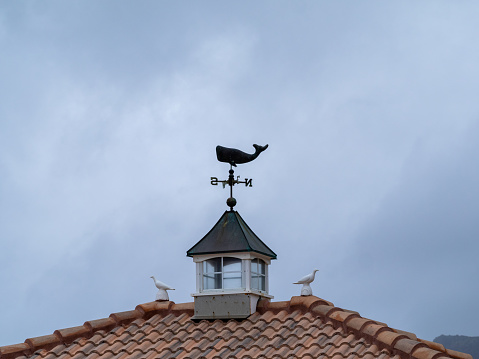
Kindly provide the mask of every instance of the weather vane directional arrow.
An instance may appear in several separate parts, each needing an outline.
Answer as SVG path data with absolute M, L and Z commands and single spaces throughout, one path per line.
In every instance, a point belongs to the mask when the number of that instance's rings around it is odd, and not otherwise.
M 217 161 L 229 163 L 230 165 L 229 175 L 227 180 L 220 180 L 216 177 L 211 177 L 211 185 L 218 185 L 218 182 L 222 184 L 224 189 L 228 184 L 230 187 L 230 196 L 226 202 L 232 212 L 237 202 L 233 195 L 233 186 L 236 184 L 245 184 L 246 187 L 252 187 L 252 179 L 245 178 L 244 182 L 239 180 L 240 176 L 235 179 L 233 167 L 235 167 L 239 164 L 247 163 L 252 161 L 258 157 L 260 153 L 267 149 L 269 145 L 261 146 L 254 144 L 255 149 L 255 153 L 251 154 L 246 153 L 237 149 L 218 146 L 216 147 Z
M 237 176 L 237 179 L 234 179 L 233 172 L 234 174 L 234 170 L 230 169 L 230 174 L 228 180 L 220 180 L 219 181 L 217 177 L 211 177 L 211 184 L 214 185 L 218 185 L 218 183 L 222 183 L 224 189 L 225 188 L 227 184 L 228 185 L 232 187 L 236 184 L 245 184 L 247 188 L 248 186 L 252 188 L 252 179 L 245 178 L 245 180 L 243 181 L 239 181 L 240 176 Z

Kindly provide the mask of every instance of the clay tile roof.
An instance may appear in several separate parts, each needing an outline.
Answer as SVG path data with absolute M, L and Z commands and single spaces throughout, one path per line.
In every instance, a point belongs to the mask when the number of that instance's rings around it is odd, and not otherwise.
M 442 345 L 417 338 L 414 334 L 393 329 L 383 323 L 361 317 L 358 313 L 336 307 L 331 303 L 316 297 L 294 297 L 289 301 L 278 302 L 260 301 L 257 312 L 245 320 L 211 321 L 193 321 L 194 303 L 153 302 L 138 305 L 134 310 L 111 314 L 108 318 L 88 321 L 81 326 L 57 330 L 51 335 L 27 339 L 24 343 L 0 347 L 0 359 L 14 358 L 19 359 L 113 358 L 120 359 L 145 358 L 176 358 L 180 359 L 195 358 L 215 359 L 224 358 L 261 358 L 282 359 L 286 358 L 359 359 L 472 359 L 471 355 L 445 349 Z

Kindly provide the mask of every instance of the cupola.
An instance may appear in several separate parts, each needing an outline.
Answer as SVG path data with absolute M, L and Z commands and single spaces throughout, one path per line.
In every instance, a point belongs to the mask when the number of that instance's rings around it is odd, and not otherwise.
M 272 259 L 276 259 L 276 255 L 249 227 L 237 211 L 232 208 L 237 204 L 232 194 L 234 184 L 242 183 L 251 188 L 252 180 L 239 181 L 239 176 L 235 179 L 232 167 L 239 163 L 246 163 L 257 157 L 260 152 L 264 151 L 267 147 L 254 145 L 256 150 L 255 154 L 250 155 L 235 149 L 231 149 L 218 146 L 217 151 L 218 160 L 230 163 L 229 180 L 219 181 L 216 177 L 211 178 L 211 184 L 216 185 L 222 183 L 223 187 L 230 186 L 230 196 L 226 202 L 229 207 L 209 232 L 187 252 L 187 256 L 192 257 L 196 265 L 196 293 L 192 294 L 195 301 L 195 312 L 194 319 L 212 319 L 245 318 L 256 311 L 256 304 L 261 297 L 274 298 L 269 293 L 269 267 Z M 255 157 L 245 161 L 246 156 Z

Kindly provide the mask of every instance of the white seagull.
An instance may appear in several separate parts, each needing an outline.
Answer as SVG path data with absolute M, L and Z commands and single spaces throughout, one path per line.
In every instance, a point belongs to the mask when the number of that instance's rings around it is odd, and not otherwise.
M 301 296 L 311 296 L 312 294 L 312 290 L 310 284 L 310 283 L 314 281 L 315 277 L 315 273 L 319 270 L 315 269 L 311 274 L 305 276 L 293 284 L 301 284 L 303 285 L 301 289 Z
M 305 276 L 293 284 L 308 284 L 313 282 L 315 278 L 315 274 L 318 270 L 319 269 L 315 269 L 313 272 Z
M 168 295 L 167 290 L 174 290 L 176 289 L 172 288 L 166 284 L 158 280 L 153 276 L 151 276 L 154 282 L 156 287 L 158 288 L 158 292 L 156 296 L 156 300 L 159 301 L 164 301 L 164 300 L 168 301 L 169 299 Z

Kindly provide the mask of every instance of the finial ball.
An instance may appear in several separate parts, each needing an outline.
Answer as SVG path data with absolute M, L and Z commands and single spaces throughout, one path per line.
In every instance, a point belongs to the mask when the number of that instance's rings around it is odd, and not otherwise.
M 232 197 L 228 198 L 226 202 L 229 207 L 233 208 L 237 203 L 236 199 Z

